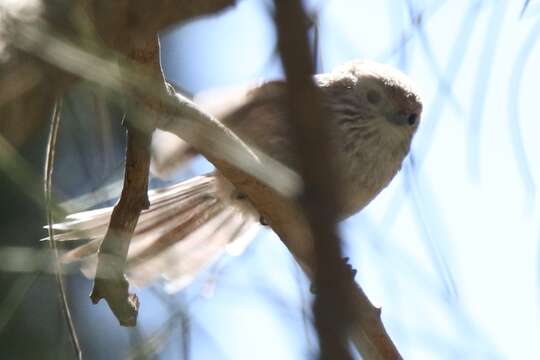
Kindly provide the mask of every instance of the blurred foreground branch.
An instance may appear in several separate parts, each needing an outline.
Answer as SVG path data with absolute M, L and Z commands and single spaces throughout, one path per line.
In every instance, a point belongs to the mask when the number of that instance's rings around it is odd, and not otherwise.
M 288 93 L 289 119 L 296 139 L 297 149 L 301 163 L 301 173 L 305 185 L 301 200 L 304 211 L 309 224 L 315 247 L 315 261 L 311 270 L 317 291 L 314 307 L 315 322 L 319 336 L 321 359 L 351 359 L 348 346 L 348 335 L 352 335 L 353 340 L 364 359 L 397 359 L 401 357 L 382 325 L 380 311 L 371 304 L 362 290 L 346 272 L 341 255 L 341 241 L 336 231 L 338 200 L 335 177 L 330 174 L 336 174 L 334 154 L 328 135 L 329 131 L 325 112 L 321 105 L 320 95 L 312 80 L 314 66 L 312 62 L 306 26 L 308 21 L 300 0 L 275 0 L 276 11 L 275 18 L 278 36 L 278 45 L 287 79 Z
M 301 165 L 301 173 L 305 186 L 300 200 L 312 234 L 315 251 L 314 267 L 312 271 L 317 292 L 313 308 L 320 346 L 320 355 L 322 359 L 351 359 L 348 344 L 348 331 L 351 319 L 348 315 L 351 307 L 350 294 L 346 289 L 352 278 L 345 275 L 341 250 L 341 240 L 336 231 L 336 224 L 338 220 L 338 200 L 335 177 L 328 174 L 336 174 L 336 162 L 332 159 L 336 152 L 329 140 L 328 116 L 321 104 L 321 95 L 313 81 L 314 67 L 307 37 L 307 19 L 300 0 L 275 0 L 276 10 L 275 19 L 278 36 L 278 46 L 287 79 L 288 109 L 289 119 Z
M 54 99 L 49 95 L 62 94 L 78 80 L 87 80 L 113 91 L 117 96 L 115 100 L 122 103 L 130 96 L 152 98 L 152 105 L 145 110 L 152 112 L 157 127 L 174 133 L 194 146 L 204 155 L 228 161 L 282 193 L 290 195 L 298 190 L 299 184 L 297 176 L 285 167 L 255 149 L 251 149 L 213 117 L 179 94 L 174 94 L 164 86 L 162 77 L 157 77 L 146 67 L 129 60 L 136 51 L 155 39 L 157 30 L 162 30 L 173 23 L 194 17 L 212 13 L 234 4 L 234 0 L 204 0 L 195 2 L 185 1 L 176 2 L 163 0 L 150 3 L 136 1 L 116 3 L 96 0 L 86 2 L 83 9 L 81 3 L 32 1 L 17 3 L 0 4 L 0 116 L 3 120 L 0 130 L 5 131 L 11 128 L 8 124 L 21 124 L 20 119 L 25 119 L 24 124 L 38 123 L 50 113 Z M 15 136 L 9 136 L 10 140 L 17 140 Z M 151 121 L 143 118 L 142 122 Z

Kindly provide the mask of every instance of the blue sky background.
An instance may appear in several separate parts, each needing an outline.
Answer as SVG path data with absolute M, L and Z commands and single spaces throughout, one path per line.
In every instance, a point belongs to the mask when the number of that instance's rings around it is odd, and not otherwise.
M 540 2 L 532 0 L 526 13 L 521 18 L 522 0 L 383 1 L 333 0 L 309 2 L 309 8 L 318 11 L 319 44 L 318 71 L 327 71 L 349 59 L 364 58 L 393 64 L 409 74 L 417 83 L 424 96 L 424 115 L 410 155 L 397 179 L 361 213 L 347 220 L 342 227 L 346 251 L 358 272 L 357 279 L 372 301 L 383 308 L 383 323 L 406 359 L 540 359 L 539 268 L 539 215 L 536 183 L 540 177 L 540 156 L 538 98 L 540 51 L 538 47 Z M 314 354 L 316 342 L 311 324 L 310 299 L 307 281 L 277 238 L 267 232 L 255 241 L 241 257 L 226 257 L 206 271 L 191 287 L 170 298 L 157 287 L 141 291 L 140 330 L 118 330 L 104 303 L 78 314 L 86 321 L 100 324 L 103 331 L 91 335 L 106 348 L 113 337 L 135 338 L 167 333 L 165 324 L 173 311 L 183 310 L 192 359 L 301 359 Z M 161 36 L 166 77 L 191 93 L 255 80 L 281 77 L 281 68 L 274 52 L 275 38 L 267 1 L 245 0 L 220 15 L 181 26 Z M 164 358 L 178 358 L 186 348 L 182 344 L 182 330 L 175 326 L 167 343 L 164 336 L 153 337 Z M 193 168 L 197 172 L 207 171 L 209 165 L 200 159 Z M 86 294 L 72 301 L 85 309 Z M 179 325 L 180 316 L 170 322 Z

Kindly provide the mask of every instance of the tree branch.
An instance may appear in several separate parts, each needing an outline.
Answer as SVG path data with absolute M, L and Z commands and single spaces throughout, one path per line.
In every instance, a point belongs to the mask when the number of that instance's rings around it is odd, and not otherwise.
M 350 334 L 364 359 L 400 359 L 401 357 L 385 330 L 380 317 L 380 311 L 371 304 L 362 290 L 346 272 L 341 255 L 341 242 L 336 231 L 338 200 L 335 177 L 328 175 L 336 173 L 333 148 L 328 139 L 328 122 L 320 102 L 320 95 L 313 83 L 312 76 L 314 70 L 307 35 L 307 19 L 300 0 L 275 0 L 276 11 L 275 18 L 278 36 L 278 45 L 288 82 L 289 112 L 291 127 L 294 131 L 302 166 L 301 173 L 305 185 L 301 203 L 310 227 L 315 247 L 315 255 L 314 268 L 310 269 L 314 276 L 317 293 L 314 305 L 315 324 L 319 335 L 321 359 L 346 359 L 351 358 L 348 348 L 348 335 Z
M 127 262 L 127 256 L 130 242 L 139 217 L 142 210 L 149 208 L 149 201 L 147 195 L 151 155 L 150 150 L 151 141 L 155 120 L 150 119 L 142 122 L 139 118 L 148 114 L 142 109 L 157 106 L 155 98 L 135 92 L 135 103 L 124 124 L 127 128 L 127 139 L 124 182 L 120 200 L 113 210 L 107 233 L 100 246 L 98 253 L 98 262 L 95 281 L 91 296 L 92 302 L 97 303 L 101 298 L 105 298 L 111 309 L 121 324 L 125 326 L 135 326 L 138 312 L 139 302 L 137 296 L 129 293 L 129 285 L 124 275 Z M 162 78 L 161 68 L 159 61 L 159 45 L 156 35 L 147 42 L 133 46 L 128 55 L 156 78 Z
M 348 347 L 348 330 L 350 323 L 350 293 L 347 288 L 352 278 L 345 275 L 343 261 L 341 254 L 341 241 L 336 231 L 336 224 L 338 220 L 338 198 L 335 177 L 327 174 L 337 174 L 333 158 L 334 150 L 328 136 L 329 130 L 327 116 L 320 102 L 321 95 L 312 80 L 314 70 L 307 35 L 307 19 L 300 0 L 275 0 L 276 13 L 275 20 L 278 36 L 278 46 L 287 78 L 289 111 L 289 117 L 301 165 L 301 175 L 304 181 L 304 191 L 300 200 L 313 237 L 315 252 L 315 269 L 312 269 L 317 292 L 313 308 L 320 345 L 320 354 L 322 359 L 352 359 Z
M 124 184 L 119 202 L 114 207 L 107 232 L 98 252 L 98 265 L 93 289 L 91 295 L 92 303 L 96 303 L 104 297 L 122 326 L 135 326 L 138 312 L 139 302 L 136 295 L 128 293 L 129 285 L 124 275 L 129 244 L 141 211 L 149 206 L 147 192 L 150 158 L 151 132 L 139 129 L 128 121 L 126 125 L 128 129 L 127 134 L 126 160 L 124 180 Z

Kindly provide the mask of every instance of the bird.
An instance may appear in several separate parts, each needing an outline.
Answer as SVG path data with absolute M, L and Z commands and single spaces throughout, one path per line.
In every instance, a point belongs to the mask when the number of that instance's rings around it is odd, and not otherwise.
M 224 252 L 240 255 L 264 225 L 274 230 L 305 269 L 313 269 L 313 244 L 297 200 L 292 198 L 285 198 L 246 175 L 239 180 L 229 178 L 218 170 L 168 186 L 148 191 L 149 208 L 141 212 L 129 249 L 126 274 L 131 282 L 139 286 L 144 286 L 159 278 L 165 279 L 167 291 L 176 292 L 190 284 L 200 271 L 216 260 Z M 423 107 L 420 93 L 410 78 L 392 66 L 364 60 L 354 60 L 339 66 L 330 72 L 315 75 L 312 80 L 320 91 L 322 106 L 328 116 L 328 137 L 333 146 L 332 158 L 337 164 L 336 180 L 339 199 L 338 218 L 344 219 L 360 211 L 382 191 L 397 174 L 410 150 L 413 138 L 419 126 Z M 300 168 L 287 118 L 287 88 L 285 80 L 273 80 L 249 87 L 237 95 L 237 99 L 224 106 L 214 115 L 249 145 L 253 146 L 294 170 Z M 80 262 L 83 273 L 89 277 L 95 276 L 98 249 L 107 229 L 113 207 L 109 207 L 70 214 L 64 221 L 53 225 L 58 241 L 85 239 L 90 241 L 65 253 L 62 257 L 63 263 Z M 253 191 L 240 191 L 247 186 Z

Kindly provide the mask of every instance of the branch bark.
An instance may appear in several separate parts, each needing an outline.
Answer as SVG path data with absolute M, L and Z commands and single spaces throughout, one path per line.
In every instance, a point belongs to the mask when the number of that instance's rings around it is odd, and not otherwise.
M 122 326 L 135 326 L 138 314 L 139 302 L 136 294 L 129 293 L 129 284 L 125 277 L 125 271 L 129 246 L 132 237 L 141 211 L 148 208 L 150 204 L 147 196 L 150 164 L 151 157 L 150 148 L 152 135 L 155 125 L 151 118 L 143 122 L 139 118 L 146 115 L 145 108 L 160 108 L 161 104 L 151 97 L 139 93 L 135 90 L 135 103 L 124 123 L 127 128 L 127 139 L 124 182 L 119 203 L 114 207 L 106 235 L 101 244 L 98 253 L 98 264 L 91 299 L 94 304 L 104 297 Z M 147 41 L 143 43 L 136 42 L 131 48 L 128 54 L 131 59 L 140 64 L 155 77 L 161 79 L 162 75 L 159 59 L 159 45 L 157 36 L 153 36 Z
M 311 272 L 314 276 L 317 293 L 314 305 L 315 322 L 319 336 L 321 359 L 347 359 L 351 357 L 348 348 L 348 335 L 352 335 L 353 340 L 364 359 L 401 359 L 400 355 L 384 328 L 380 316 L 380 310 L 374 307 L 361 289 L 346 272 L 341 255 L 341 243 L 336 231 L 338 199 L 334 177 L 328 175 L 336 173 L 333 157 L 332 145 L 328 140 L 325 114 L 320 104 L 320 96 L 312 80 L 314 69 L 307 34 L 307 18 L 300 0 L 275 0 L 276 12 L 275 19 L 278 36 L 278 45 L 287 79 L 289 91 L 289 112 L 292 128 L 295 132 L 302 169 L 301 174 L 305 184 L 302 202 L 304 211 L 309 224 L 315 247 L 315 262 Z
M 327 115 L 321 105 L 321 96 L 312 79 L 314 68 L 307 36 L 307 19 L 300 0 L 274 0 L 276 11 L 275 16 L 278 38 L 278 46 L 287 80 L 289 117 L 301 165 L 301 175 L 304 181 L 304 191 L 300 200 L 312 234 L 315 251 L 315 269 L 312 270 L 317 291 L 313 307 L 316 327 L 319 337 L 321 359 L 351 359 L 348 344 L 348 330 L 350 325 L 351 299 L 347 288 L 353 278 L 345 274 L 341 250 L 341 241 L 336 231 L 336 224 L 338 220 L 338 199 L 335 177 L 328 174 L 337 174 L 336 163 L 333 159 L 334 151 L 328 137 L 329 132 Z
M 150 158 L 151 132 L 139 129 L 130 122 L 127 122 L 127 136 L 126 159 L 124 183 L 120 199 L 113 211 L 107 232 L 98 252 L 98 264 L 95 281 L 91 295 L 91 300 L 95 305 L 100 299 L 105 298 L 111 309 L 122 326 L 135 326 L 139 307 L 139 301 L 136 295 L 128 293 L 129 285 L 124 275 L 129 244 L 141 211 L 149 206 L 147 192 Z

